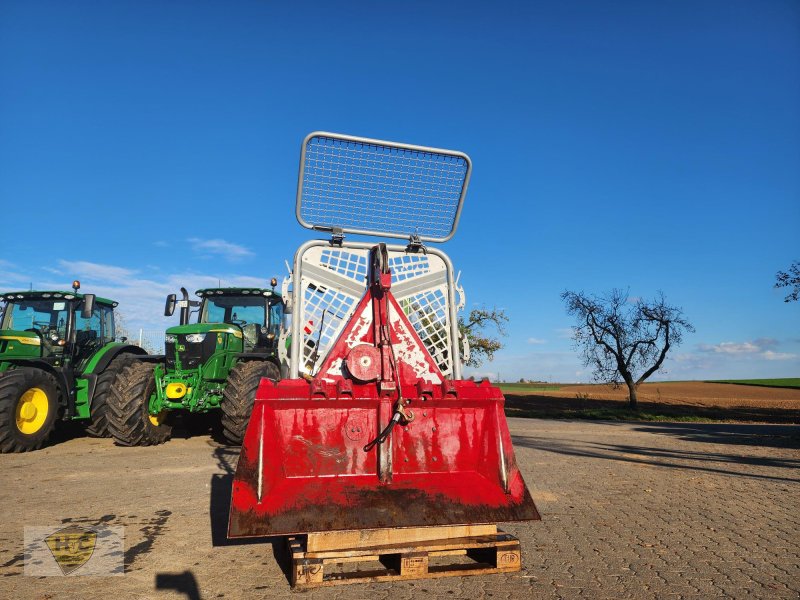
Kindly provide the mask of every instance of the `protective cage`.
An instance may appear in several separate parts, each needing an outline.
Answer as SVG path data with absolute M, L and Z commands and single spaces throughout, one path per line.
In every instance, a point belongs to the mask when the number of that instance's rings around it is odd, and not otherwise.
M 296 214 L 300 224 L 309 229 L 399 238 L 415 236 L 426 242 L 443 242 L 452 238 L 457 227 L 471 172 L 471 161 L 467 155 L 460 152 L 324 132 L 315 132 L 308 135 L 303 142 L 298 179 Z
M 315 240 L 302 245 L 296 253 L 293 276 L 292 315 L 291 339 L 303 342 L 291 345 L 290 378 L 302 376 L 317 376 L 319 369 L 365 292 L 368 254 L 372 244 L 348 242 L 333 247 L 327 241 Z M 410 253 L 404 246 L 389 245 L 389 264 L 394 282 L 391 291 L 425 347 L 445 377 L 449 379 L 461 379 L 460 345 L 456 314 L 465 302 L 463 289 L 455 284 L 452 264 L 447 254 L 432 248 L 425 252 Z

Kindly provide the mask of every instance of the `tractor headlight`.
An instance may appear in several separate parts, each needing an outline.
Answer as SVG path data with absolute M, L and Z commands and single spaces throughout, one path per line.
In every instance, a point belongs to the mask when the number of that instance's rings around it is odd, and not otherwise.
M 206 334 L 202 333 L 204 334 L 188 334 L 186 337 L 186 341 L 190 343 L 202 343 L 206 336 Z
M 177 342 L 177 336 L 172 334 L 169 334 L 165 335 L 165 342 L 168 343 L 173 344 Z

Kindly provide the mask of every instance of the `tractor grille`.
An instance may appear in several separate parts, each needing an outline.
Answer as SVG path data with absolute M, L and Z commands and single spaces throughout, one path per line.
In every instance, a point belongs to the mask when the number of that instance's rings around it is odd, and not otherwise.
M 199 343 L 190 343 L 186 341 L 186 335 L 178 335 L 177 345 L 183 347 L 184 350 L 176 352 L 176 343 L 166 343 L 165 347 L 166 361 L 166 365 L 167 369 L 172 370 L 176 368 L 176 355 L 180 360 L 182 369 L 196 369 L 207 361 L 214 353 L 216 349 L 216 334 L 212 333 L 207 333 L 203 342 Z
M 175 343 L 165 342 L 165 361 L 167 369 L 174 370 L 175 366 Z

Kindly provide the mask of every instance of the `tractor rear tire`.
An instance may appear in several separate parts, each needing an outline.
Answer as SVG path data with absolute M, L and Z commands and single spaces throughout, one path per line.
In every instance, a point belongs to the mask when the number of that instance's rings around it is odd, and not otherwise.
M 124 367 L 110 388 L 107 401 L 108 411 L 108 429 L 117 444 L 123 446 L 147 446 L 165 443 L 171 436 L 172 426 L 149 414 L 149 401 L 155 390 L 154 364 L 134 360 L 132 363 Z
M 59 390 L 56 380 L 48 373 L 42 370 L 33 368 L 21 368 L 8 371 L 0 376 L 0 453 L 25 452 L 41 448 L 54 430 L 59 408 Z
M 222 413 L 221 420 L 224 438 L 232 445 L 241 445 L 254 405 L 255 395 L 262 378 L 266 377 L 274 381 L 280 380 L 280 372 L 277 366 L 270 362 L 256 361 L 239 362 L 230 372 L 224 392 L 221 407 Z
M 117 356 L 98 377 L 93 398 L 91 399 L 90 418 L 85 428 L 86 433 L 91 437 L 106 438 L 111 436 L 108 426 L 108 397 L 112 386 L 117 376 L 135 359 L 135 354 L 125 353 Z

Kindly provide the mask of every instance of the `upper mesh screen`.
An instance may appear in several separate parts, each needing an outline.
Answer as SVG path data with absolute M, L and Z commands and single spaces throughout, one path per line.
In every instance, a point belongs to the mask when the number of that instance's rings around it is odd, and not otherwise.
M 447 241 L 454 233 L 470 170 L 469 160 L 463 154 L 449 151 L 412 149 L 399 144 L 324 134 L 309 137 L 303 149 L 302 170 L 299 183 L 297 215 L 302 225 L 311 228 L 340 228 L 345 232 L 406 238 L 414 234 L 427 241 Z
M 292 284 L 300 286 L 300 304 L 294 308 L 293 319 L 297 320 L 297 328 L 293 335 L 302 340 L 298 366 L 299 373 L 315 375 L 351 317 L 365 292 L 369 250 L 346 247 L 331 247 L 320 245 L 305 249 L 302 255 L 300 275 Z M 389 250 L 389 264 L 392 274 L 392 293 L 422 342 L 446 377 L 452 376 L 454 355 L 458 350 L 457 340 L 452 340 L 449 304 L 456 295 L 448 288 L 446 263 L 435 254 L 412 254 Z

